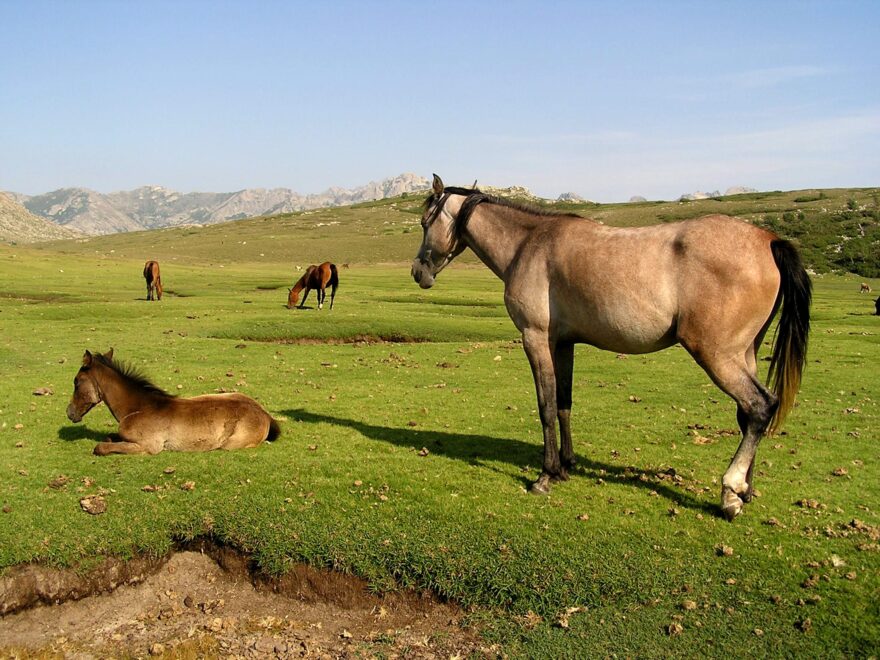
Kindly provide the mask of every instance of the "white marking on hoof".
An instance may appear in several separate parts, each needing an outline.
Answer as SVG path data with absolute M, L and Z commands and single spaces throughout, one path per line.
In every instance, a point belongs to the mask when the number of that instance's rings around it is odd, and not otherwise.
M 721 504 L 721 509 L 722 513 L 727 520 L 731 521 L 741 513 L 744 505 L 742 500 L 737 494 L 730 490 L 725 489 L 722 491 Z
M 537 481 L 533 483 L 530 489 L 530 493 L 534 495 L 548 495 L 550 491 L 549 477 L 545 474 L 541 474 Z

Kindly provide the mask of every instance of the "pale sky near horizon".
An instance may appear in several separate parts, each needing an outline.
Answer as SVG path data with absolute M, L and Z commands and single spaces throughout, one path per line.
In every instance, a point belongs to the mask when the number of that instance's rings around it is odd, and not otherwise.
M 405 2 L 92 1 L 0 0 L 0 189 L 33 195 L 64 187 L 87 187 L 104 193 L 157 184 L 182 192 L 284 187 L 312 194 L 332 186 L 353 187 L 405 172 L 441 175 L 448 184 L 522 185 L 547 198 L 570 191 L 598 201 L 624 201 L 634 195 L 671 200 L 683 193 L 745 185 L 759 190 L 880 186 L 880 1 L 804 2 L 591 2 L 537 1 Z

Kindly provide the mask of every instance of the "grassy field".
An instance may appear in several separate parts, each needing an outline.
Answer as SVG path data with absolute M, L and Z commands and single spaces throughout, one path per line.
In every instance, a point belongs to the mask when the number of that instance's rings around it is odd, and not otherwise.
M 680 348 L 629 358 L 579 346 L 576 359 L 573 426 L 579 465 L 572 479 L 541 499 L 525 493 L 540 469 L 541 437 L 529 367 L 502 303 L 501 283 L 470 257 L 446 270 L 429 293 L 417 288 L 403 263 L 419 246 L 417 199 L 390 202 L 197 229 L 185 228 L 23 248 L 0 246 L 0 568 L 31 561 L 88 567 L 105 554 L 165 553 L 178 541 L 205 535 L 250 553 L 265 571 L 278 574 L 300 561 L 363 575 L 375 589 L 428 588 L 473 608 L 472 618 L 509 654 L 546 657 L 748 655 L 863 656 L 876 654 L 880 639 L 880 471 L 878 458 L 880 323 L 856 276 L 817 275 L 810 352 L 802 393 L 782 435 L 764 440 L 758 454 L 758 497 L 732 525 L 717 516 L 720 478 L 736 446 L 734 406 Z M 116 426 L 103 405 L 75 426 L 63 414 L 84 349 L 101 352 L 113 346 L 117 357 L 138 366 L 161 387 L 184 396 L 232 388 L 256 397 L 282 422 L 283 435 L 276 443 L 233 453 L 93 457 L 92 446 Z M 296 278 L 295 266 L 329 259 L 345 264 L 334 310 L 286 310 L 286 289 Z M 147 257 L 161 260 L 167 297 L 160 303 L 147 303 L 140 271 Z M 609 223 L 636 224 L 663 218 L 651 204 L 599 210 Z M 105 515 L 88 516 L 78 500 L 99 492 L 109 504 Z M 668 212 L 691 213 L 687 205 L 670 205 Z

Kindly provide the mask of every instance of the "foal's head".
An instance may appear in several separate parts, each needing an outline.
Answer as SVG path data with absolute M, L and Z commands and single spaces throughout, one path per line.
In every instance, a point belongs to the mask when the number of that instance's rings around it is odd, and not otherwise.
M 423 230 L 423 241 L 412 266 L 411 273 L 415 281 L 423 288 L 430 288 L 434 283 L 437 274 L 467 247 L 461 239 L 457 218 L 446 208 L 450 195 L 468 195 L 480 191 L 460 188 L 446 188 L 440 178 L 435 173 L 432 192 L 425 202 L 425 210 L 421 222 Z
M 86 350 L 83 357 L 83 362 L 74 379 L 74 391 L 70 402 L 67 408 L 67 416 L 73 422 L 78 422 L 96 405 L 102 401 L 102 394 L 93 374 L 93 365 L 96 359 L 90 351 Z M 112 347 L 103 357 L 112 361 L 113 353 Z

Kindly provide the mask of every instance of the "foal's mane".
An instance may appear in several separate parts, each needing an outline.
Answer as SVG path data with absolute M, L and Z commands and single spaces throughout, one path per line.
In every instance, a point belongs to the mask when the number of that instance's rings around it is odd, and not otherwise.
M 102 354 L 96 354 L 92 357 L 105 366 L 113 370 L 129 384 L 150 393 L 170 398 L 174 398 L 176 396 L 165 391 L 153 383 L 133 366 L 129 364 L 119 362 Z
M 552 209 L 547 209 L 497 196 L 487 194 L 475 188 L 445 187 L 443 192 L 467 197 L 460 208 L 456 221 L 459 227 L 463 227 L 477 206 L 484 203 L 508 208 L 534 216 L 554 218 L 570 218 L 587 219 L 582 216 L 571 212 L 565 212 Z M 436 199 L 436 195 L 430 194 L 423 204 L 426 210 Z

